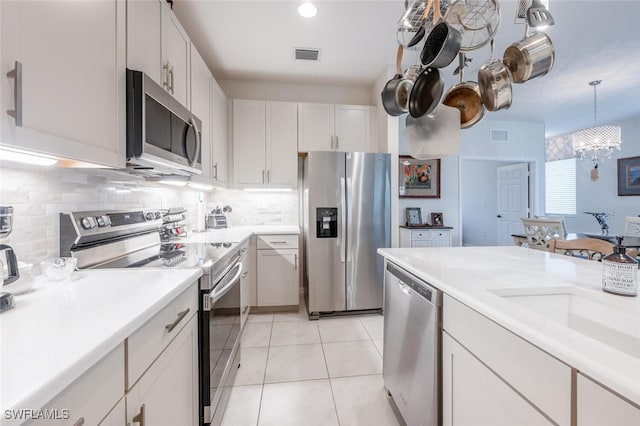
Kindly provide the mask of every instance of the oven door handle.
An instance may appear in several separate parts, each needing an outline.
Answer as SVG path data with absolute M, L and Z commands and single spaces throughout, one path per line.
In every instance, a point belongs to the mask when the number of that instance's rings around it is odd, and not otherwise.
M 232 278 L 219 289 L 215 288 L 211 296 L 211 301 L 212 306 L 226 294 L 237 282 L 242 272 L 242 262 L 238 262 L 225 276 L 222 280 L 226 280 L 226 277 L 230 275 L 235 268 L 237 271 Z

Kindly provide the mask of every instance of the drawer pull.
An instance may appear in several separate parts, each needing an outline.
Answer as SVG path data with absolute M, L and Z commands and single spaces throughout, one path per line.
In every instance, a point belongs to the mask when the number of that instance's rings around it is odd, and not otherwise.
M 134 423 L 138 423 L 141 425 L 139 426 L 144 426 L 145 422 L 145 406 L 143 403 L 140 408 L 140 412 L 132 418 L 132 422 Z
M 74 426 L 83 426 L 85 423 L 85 419 L 84 417 L 80 417 L 73 425 Z
M 176 318 L 173 323 L 169 324 L 168 323 L 165 327 L 166 329 L 169 334 L 188 313 L 190 310 L 190 308 L 187 309 L 178 313 Z
M 271 241 L 270 244 L 287 244 L 287 241 Z

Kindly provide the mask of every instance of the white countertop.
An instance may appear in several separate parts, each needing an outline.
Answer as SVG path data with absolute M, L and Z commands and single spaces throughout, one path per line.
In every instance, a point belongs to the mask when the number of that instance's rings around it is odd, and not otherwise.
M 628 325 L 640 336 L 640 297 L 627 297 L 608 294 L 601 290 L 602 263 L 521 247 L 470 247 L 379 249 L 378 253 L 394 263 L 432 285 L 562 361 L 634 402 L 640 405 L 640 359 L 598 341 L 488 291 L 494 289 L 520 289 L 550 287 L 578 287 L 603 302 L 625 311 L 633 324 Z
M 0 413 L 9 408 L 39 409 L 64 389 L 187 288 L 203 273 L 200 268 L 189 269 L 135 270 L 98 270 L 74 272 L 71 279 L 57 282 L 46 281 L 41 275 L 30 292 L 15 296 L 16 308 L 0 313 Z
M 213 229 L 202 232 L 198 232 L 190 231 L 187 237 L 181 239 L 186 243 L 207 243 L 230 242 L 241 242 L 253 235 L 260 234 L 300 234 L 300 228 L 295 225 L 260 225 L 258 226 L 235 226 L 227 228 L 217 229 Z

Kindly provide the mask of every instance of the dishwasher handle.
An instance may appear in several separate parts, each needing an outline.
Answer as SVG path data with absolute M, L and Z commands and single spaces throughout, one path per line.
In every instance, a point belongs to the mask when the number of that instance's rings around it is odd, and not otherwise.
M 405 294 L 409 295 L 413 292 L 416 293 L 425 299 L 430 303 L 436 306 L 441 306 L 442 302 L 442 292 L 434 287 L 421 280 L 389 262 L 388 262 L 386 266 L 387 271 L 395 278 L 399 281 L 400 288 Z

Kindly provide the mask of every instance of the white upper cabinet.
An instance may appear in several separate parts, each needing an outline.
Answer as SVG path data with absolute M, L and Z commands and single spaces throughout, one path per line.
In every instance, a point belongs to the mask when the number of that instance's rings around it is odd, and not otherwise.
M 162 0 L 155 1 L 127 1 L 127 67 L 144 72 L 171 94 L 185 106 L 189 106 L 190 40 L 186 33 L 166 2 Z
M 299 103 L 298 112 L 299 122 L 298 151 L 302 152 L 315 151 L 348 151 L 367 152 L 371 150 L 372 107 L 361 105 L 342 105 L 307 103 Z
M 214 78 L 211 85 L 211 107 L 212 111 L 211 130 L 211 145 L 212 179 L 213 183 L 222 186 L 226 186 L 227 182 L 227 145 L 228 141 L 227 130 L 227 97 Z
M 125 102 L 126 12 L 123 1 L 103 0 L 87 2 L 7 1 L 0 2 L 1 35 L 0 48 L 2 71 L 0 78 L 1 144 L 5 146 L 67 159 L 85 161 L 112 167 L 125 167 Z
M 201 121 L 201 141 L 202 147 L 201 154 L 202 176 L 208 178 L 212 178 L 213 174 L 213 168 L 211 154 L 211 86 L 213 78 L 206 64 L 194 46 L 192 44 L 191 49 L 191 112 L 197 116 Z
M 297 104 L 292 102 L 273 102 L 242 100 L 233 100 L 233 136 L 234 180 L 237 188 L 295 188 L 297 184 Z

